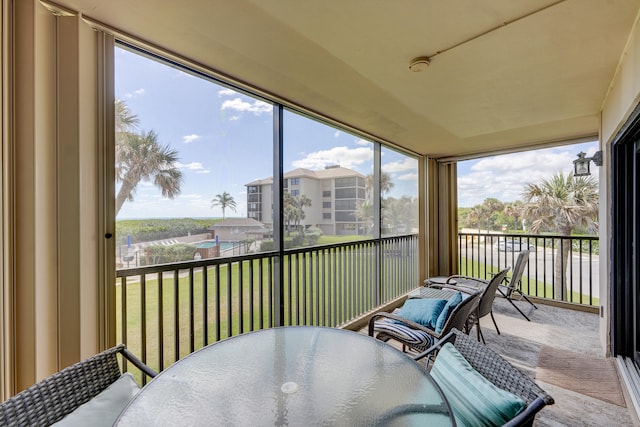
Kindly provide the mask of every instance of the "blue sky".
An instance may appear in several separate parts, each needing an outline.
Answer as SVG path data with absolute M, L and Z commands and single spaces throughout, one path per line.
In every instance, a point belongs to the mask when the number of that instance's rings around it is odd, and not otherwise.
M 151 183 L 142 182 L 138 185 L 133 202 L 126 201 L 117 219 L 159 217 L 218 217 L 223 215 L 219 207 L 211 208 L 211 199 L 226 190 L 233 196 L 237 204 L 237 212 L 227 210 L 225 215 L 246 217 L 246 184 L 254 180 L 272 176 L 272 106 L 267 103 L 122 49 L 116 49 L 115 73 L 116 77 L 115 93 L 140 120 L 139 131 L 154 130 L 159 136 L 159 142 L 178 150 L 180 160 L 178 165 L 184 176 L 181 194 L 174 200 L 164 199 Z M 347 132 L 336 129 L 290 112 L 285 112 L 284 151 L 285 172 L 300 167 L 315 170 L 338 164 L 367 175 L 373 172 L 373 144 Z M 417 196 L 417 161 L 389 149 L 383 149 L 382 168 L 391 175 L 395 185 L 389 196 L 399 197 L 403 195 Z
M 147 181 L 138 185 L 133 201 L 125 202 L 117 219 L 175 217 L 222 217 L 220 207 L 211 208 L 211 201 L 217 194 L 228 191 L 237 203 L 237 212 L 226 211 L 227 216 L 246 217 L 246 183 L 272 176 L 272 108 L 270 104 L 117 47 L 115 55 L 115 95 L 126 102 L 131 111 L 140 118 L 139 131 L 155 130 L 160 143 L 168 145 L 179 152 L 179 167 L 184 176 L 181 194 L 173 200 L 162 198 L 160 191 Z M 459 204 L 464 207 L 477 205 L 489 196 L 505 201 L 513 201 L 520 197 L 524 183 L 535 181 L 561 171 L 568 172 L 578 152 L 582 150 L 591 156 L 597 149 L 597 142 L 575 146 L 568 146 L 462 162 L 458 164 Z M 300 167 L 316 170 L 336 163 L 366 175 L 373 172 L 373 145 L 357 136 L 328 126 L 290 112 L 285 112 L 284 153 L 285 171 Z M 395 187 L 387 196 L 417 196 L 417 161 L 392 150 L 382 148 L 382 169 L 391 175 Z
M 580 151 L 584 151 L 590 158 L 598 149 L 598 141 L 576 144 L 497 156 L 460 162 L 458 164 L 458 203 L 460 207 L 470 207 L 480 204 L 487 198 L 495 198 L 505 202 L 511 202 L 520 199 L 525 185 L 529 183 L 537 183 L 560 172 L 565 174 L 573 170 L 573 162 Z M 597 172 L 597 168 L 592 163 L 591 170 Z

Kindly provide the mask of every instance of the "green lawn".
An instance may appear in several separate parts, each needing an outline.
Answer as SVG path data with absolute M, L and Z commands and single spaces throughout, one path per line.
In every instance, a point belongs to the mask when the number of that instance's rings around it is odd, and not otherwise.
M 125 342 L 135 354 L 143 355 L 141 344 L 145 334 L 147 362 L 153 368 L 160 369 L 159 348 L 164 350 L 164 368 L 177 357 L 182 357 L 191 352 L 191 340 L 193 335 L 194 350 L 204 346 L 205 324 L 208 343 L 244 332 L 270 326 L 271 297 L 268 288 L 259 293 L 260 281 L 266 289 L 271 272 L 268 259 L 263 259 L 210 268 L 207 275 L 206 296 L 202 270 L 194 271 L 192 282 L 185 271 L 176 281 L 172 274 L 164 274 L 161 285 L 156 274 L 148 275 L 144 284 L 145 298 L 141 299 L 142 286 L 139 280 L 129 280 L 126 285 L 126 340 L 122 332 L 122 287 L 119 281 L 116 287 L 116 330 L 118 342 Z M 284 284 L 285 324 L 342 323 L 374 306 L 369 284 L 373 281 L 373 259 L 368 251 L 344 251 L 324 259 L 325 263 L 317 263 L 315 256 L 295 257 L 296 262 L 290 264 L 289 257 L 284 258 L 285 280 Z M 387 273 L 390 284 L 397 273 L 389 268 Z M 295 282 L 289 284 L 289 273 Z M 255 267 L 250 272 L 249 263 Z M 204 320 L 205 306 L 208 312 Z M 316 303 L 319 297 L 323 303 Z M 258 267 L 262 262 L 262 272 Z M 240 323 L 242 312 L 242 331 Z

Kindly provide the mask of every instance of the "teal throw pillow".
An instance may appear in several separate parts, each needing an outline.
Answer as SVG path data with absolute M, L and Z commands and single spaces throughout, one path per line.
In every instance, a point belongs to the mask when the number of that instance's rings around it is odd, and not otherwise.
M 406 300 L 404 304 L 398 313 L 398 315 L 404 318 L 415 322 L 425 326 L 431 329 L 434 329 L 437 320 L 441 312 L 447 303 L 447 300 L 443 299 L 423 298 L 414 298 Z
M 455 295 L 450 298 L 438 317 L 435 327 L 435 332 L 439 334 L 442 330 L 448 318 L 451 313 L 462 301 L 462 295 L 460 292 L 456 292 Z
M 525 407 L 525 403 L 517 396 L 496 386 L 476 371 L 451 343 L 446 343 L 438 353 L 430 373 L 440 387 L 451 407 L 458 426 L 501 426 L 521 412 Z

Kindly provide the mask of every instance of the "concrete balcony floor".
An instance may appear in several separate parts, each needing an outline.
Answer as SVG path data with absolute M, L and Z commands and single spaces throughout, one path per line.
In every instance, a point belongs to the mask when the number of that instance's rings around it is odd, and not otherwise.
M 546 391 L 554 397 L 555 404 L 544 408 L 536 417 L 535 426 L 639 426 L 631 403 L 627 399 L 613 359 L 604 357 L 599 338 L 599 316 L 594 314 L 539 304 L 536 311 L 526 301 L 516 302 L 530 318 L 530 323 L 525 319 L 503 298 L 496 298 L 494 305 L 494 314 L 501 333 L 499 336 L 489 316 L 482 319 L 481 326 L 487 345 L 503 356 L 515 366 L 532 377 Z M 470 333 L 475 336 L 475 329 Z

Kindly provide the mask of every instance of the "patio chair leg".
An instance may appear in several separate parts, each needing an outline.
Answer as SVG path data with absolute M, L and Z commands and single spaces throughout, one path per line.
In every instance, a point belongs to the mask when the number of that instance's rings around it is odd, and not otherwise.
M 482 343 L 486 345 L 486 343 L 480 327 L 480 322 L 479 322 L 477 323 L 476 324 L 477 334 L 477 338 L 478 342 L 482 341 Z
M 499 335 L 501 334 L 495 319 L 494 316 L 493 312 L 491 310 L 490 315 L 496 329 L 497 334 Z
M 507 298 L 507 299 L 516 310 L 528 321 L 530 321 L 530 320 L 524 313 L 520 308 L 518 308 L 511 298 Z
M 530 304 L 536 309 L 538 309 L 538 308 L 533 302 L 528 299 L 526 295 L 522 294 L 522 297 Z

